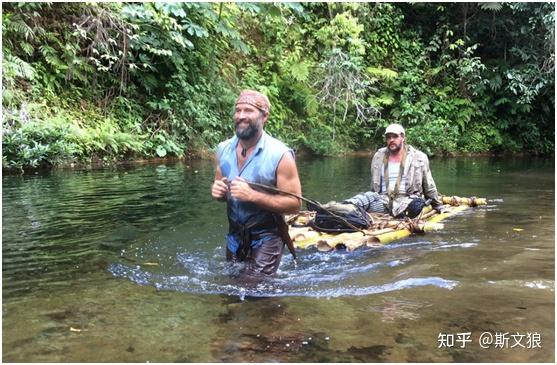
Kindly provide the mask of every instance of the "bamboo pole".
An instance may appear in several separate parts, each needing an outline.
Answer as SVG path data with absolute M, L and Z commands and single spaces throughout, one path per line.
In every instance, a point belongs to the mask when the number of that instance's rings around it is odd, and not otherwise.
M 290 227 L 289 230 L 289 234 L 291 238 L 293 241 L 298 240 L 302 240 L 314 235 L 317 232 L 310 227 L 308 226 L 305 227 Z
M 436 223 L 448 217 L 452 216 L 469 208 L 469 206 L 467 205 L 462 205 L 455 207 L 449 211 L 435 216 L 429 219 L 427 223 Z
M 411 234 L 411 231 L 406 228 L 392 232 L 386 233 L 379 235 L 373 237 L 372 243 L 379 243 L 384 244 L 407 237 Z
M 347 241 L 343 243 L 347 250 L 349 251 L 353 251 L 358 248 L 369 243 L 373 241 L 373 236 L 364 236 L 364 237 L 347 240 Z
M 317 244 L 320 241 L 329 239 L 335 237 L 335 235 L 318 232 L 314 231 L 318 234 L 304 239 L 293 241 L 294 246 L 300 248 L 304 249 Z
M 391 228 L 384 228 L 386 229 L 375 230 L 377 231 L 372 231 L 366 230 L 365 232 L 372 236 L 374 236 L 379 235 L 385 233 L 392 232 L 395 230 Z
M 365 244 L 372 239 L 373 236 L 384 233 L 393 232 L 393 228 L 387 228 L 382 230 L 374 231 L 367 230 L 365 236 L 360 232 L 354 232 L 338 234 L 327 234 L 314 231 L 317 234 L 304 236 L 297 236 L 293 243 L 294 243 L 295 247 L 306 248 L 314 245 L 321 251 L 329 251 L 340 245 L 345 245 L 350 251 Z
M 421 215 L 420 219 L 427 219 L 434 215 L 438 214 L 437 211 L 433 210 L 429 205 L 430 208 L 429 211 L 425 212 L 422 211 L 422 217 Z
M 327 240 L 319 240 L 317 246 L 320 251 L 329 251 L 333 249 L 337 248 L 337 246 L 342 245 L 346 247 L 350 247 L 349 251 L 363 245 L 367 239 L 368 236 L 363 235 L 361 232 L 353 232 L 349 233 L 344 233 L 336 235 L 334 238 Z
M 470 198 L 454 196 L 441 196 L 440 198 L 443 203 L 443 204 L 458 205 L 470 205 L 468 206 L 486 205 L 488 201 L 484 198 L 480 198 L 470 197 Z
M 430 218 L 423 227 L 423 231 L 433 230 L 437 230 L 440 226 L 435 226 L 435 224 L 446 218 L 451 216 L 466 209 L 468 209 L 468 205 L 463 205 L 452 208 L 449 212 L 436 215 Z M 408 228 L 404 228 L 393 232 L 385 233 L 380 235 L 374 236 L 372 243 L 379 243 L 384 244 L 407 237 L 412 233 Z
M 327 241 L 325 240 L 318 240 L 316 243 L 316 249 L 317 247 L 318 251 L 325 252 L 331 251 L 335 248 L 333 246 L 329 245 Z

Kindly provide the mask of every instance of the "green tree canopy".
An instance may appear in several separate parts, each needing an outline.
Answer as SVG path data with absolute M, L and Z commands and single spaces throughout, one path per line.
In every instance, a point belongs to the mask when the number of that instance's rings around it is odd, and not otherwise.
M 381 146 L 383 127 L 395 121 L 407 127 L 409 142 L 431 155 L 461 152 L 510 152 L 554 153 L 555 57 L 554 26 L 555 4 L 547 3 L 102 3 L 4 3 L 2 11 L 2 39 L 3 167 L 18 169 L 78 161 L 108 161 L 122 158 L 197 154 L 213 149 L 219 141 L 232 135 L 231 113 L 237 92 L 244 88 L 259 89 L 271 99 L 272 112 L 266 129 L 296 148 L 323 155 Z

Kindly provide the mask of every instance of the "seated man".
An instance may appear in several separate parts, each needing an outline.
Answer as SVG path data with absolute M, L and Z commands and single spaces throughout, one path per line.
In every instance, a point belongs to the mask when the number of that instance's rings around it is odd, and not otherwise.
M 397 218 L 409 217 L 413 218 L 419 215 L 426 203 L 426 199 L 431 201 L 432 207 L 441 213 L 444 207 L 438 196 L 438 192 L 429 167 L 429 161 L 427 155 L 411 146 L 405 144 L 405 130 L 400 124 L 391 124 L 386 128 L 385 135 L 387 146 L 380 149 L 375 153 L 371 163 L 371 191 L 359 194 L 343 202 L 350 203 L 360 206 L 369 212 L 388 213 Z

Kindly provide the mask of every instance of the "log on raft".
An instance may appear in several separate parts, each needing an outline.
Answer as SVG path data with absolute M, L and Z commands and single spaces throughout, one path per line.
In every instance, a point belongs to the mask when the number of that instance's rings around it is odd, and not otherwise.
M 396 219 L 387 214 L 375 213 L 368 213 L 372 219 L 372 226 L 362 231 L 345 233 L 326 233 L 317 231 L 307 225 L 310 220 L 315 216 L 315 212 L 309 211 L 303 211 L 298 214 L 286 217 L 289 228 L 289 233 L 296 248 L 305 249 L 314 246 L 320 251 L 331 251 L 337 249 L 345 249 L 352 251 L 362 246 L 377 247 L 407 237 L 416 232 L 421 233 L 440 230 L 444 227 L 441 221 L 473 206 L 487 204 L 486 199 L 480 198 L 466 198 L 442 196 L 441 198 L 444 204 L 445 212 L 440 214 L 429 206 L 423 209 L 421 215 L 413 219 Z
M 487 203 L 486 199 L 484 198 L 470 197 L 470 198 L 454 196 L 440 196 L 440 200 L 441 200 L 443 204 L 449 204 L 453 206 L 460 205 L 467 205 L 471 207 L 474 207 L 480 205 L 486 205 Z

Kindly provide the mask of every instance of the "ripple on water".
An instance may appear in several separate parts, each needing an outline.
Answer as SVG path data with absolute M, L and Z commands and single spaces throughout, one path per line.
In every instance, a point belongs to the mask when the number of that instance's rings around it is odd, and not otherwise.
M 149 285 L 161 290 L 167 290 L 200 294 L 221 294 L 241 297 L 284 297 L 288 296 L 329 297 L 361 296 L 429 285 L 445 289 L 453 289 L 459 282 L 438 277 L 413 277 L 385 282 L 383 273 L 406 264 L 408 259 L 397 259 L 369 262 L 365 255 L 352 253 L 348 254 L 339 253 L 335 254 L 311 253 L 300 256 L 296 262 L 290 257 L 285 257 L 277 274 L 273 277 L 252 285 L 240 282 L 237 278 L 241 265 L 223 262 L 221 255 L 208 257 L 202 253 L 190 253 L 176 255 L 176 264 L 171 273 L 163 267 L 150 268 L 122 263 L 113 263 L 108 269 L 114 276 L 128 279 L 140 285 Z M 392 274 L 386 278 L 393 278 Z
M 487 281 L 488 284 L 501 286 L 521 288 L 522 287 L 534 289 L 544 289 L 552 291 L 556 290 L 555 289 L 555 282 L 552 280 L 546 280 L 540 279 L 538 280 L 499 280 L 495 281 L 493 280 Z

